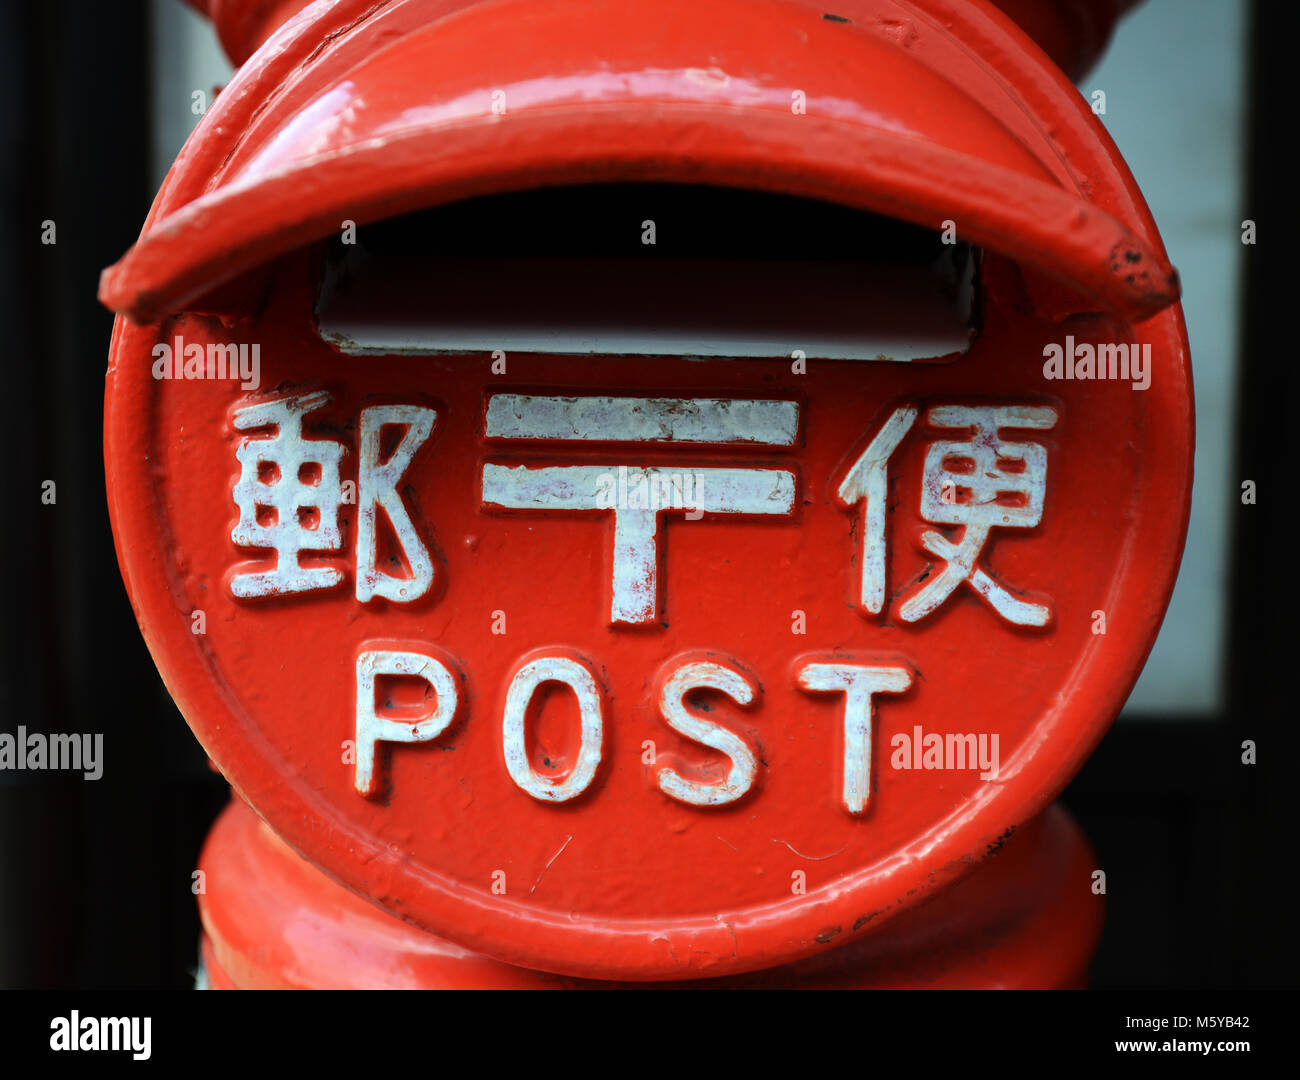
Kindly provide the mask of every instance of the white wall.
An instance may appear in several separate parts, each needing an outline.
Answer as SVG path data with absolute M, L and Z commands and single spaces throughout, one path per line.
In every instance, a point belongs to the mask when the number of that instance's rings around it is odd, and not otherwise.
M 1233 451 L 1240 301 L 1241 222 L 1244 217 L 1243 182 L 1248 130 L 1247 99 L 1248 4 L 1235 0 L 1147 0 L 1120 23 L 1110 49 L 1096 70 L 1081 82 L 1083 91 L 1105 90 L 1107 111 L 1103 120 L 1143 190 L 1172 259 L 1181 274 L 1194 375 L 1197 418 L 1196 473 L 1188 541 L 1175 594 L 1159 639 L 1125 712 L 1208 713 L 1221 707 L 1224 679 L 1230 524 L 1240 498 Z
M 151 167 L 156 186 L 160 184 L 176 155 L 202 116 L 192 111 L 194 91 L 202 91 L 211 105 L 213 86 L 221 86 L 230 78 L 232 68 L 221 49 L 211 22 L 180 0 L 150 0 L 151 10 L 153 71 L 152 104 L 153 153 Z

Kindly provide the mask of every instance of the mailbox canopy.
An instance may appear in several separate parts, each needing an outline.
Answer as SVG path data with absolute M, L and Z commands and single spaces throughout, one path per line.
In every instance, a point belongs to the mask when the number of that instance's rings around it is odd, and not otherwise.
M 468 197 L 546 185 L 626 179 L 708 183 L 818 197 L 938 229 L 951 220 L 964 239 L 1046 273 L 1082 295 L 1074 310 L 1103 310 L 1140 321 L 1177 300 L 1177 280 L 1109 137 L 1064 77 L 1016 26 L 990 6 L 945 0 L 859 2 L 832 16 L 791 0 L 710 0 L 662 5 L 652 18 L 640 5 L 562 0 L 472 5 L 412 0 L 378 9 L 356 0 L 346 0 L 294 18 L 232 79 L 183 149 L 159 194 L 139 242 L 103 278 L 100 297 L 109 307 L 144 322 L 187 307 L 237 275 L 341 228 Z M 1085 146 L 1108 165 L 1099 171 L 1078 153 Z

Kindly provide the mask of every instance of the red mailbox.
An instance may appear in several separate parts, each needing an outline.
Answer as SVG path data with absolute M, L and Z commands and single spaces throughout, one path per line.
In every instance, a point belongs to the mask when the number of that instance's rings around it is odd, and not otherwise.
M 118 312 L 107 381 L 105 456 L 117 551 L 139 622 L 169 689 L 214 763 L 277 834 L 328 875 L 416 927 L 506 963 L 591 980 L 670 980 L 732 975 L 815 958 L 904 922 L 1013 838 L 1059 793 L 1113 720 L 1143 665 L 1172 589 L 1187 521 L 1192 465 L 1192 386 L 1175 276 L 1135 184 L 1099 122 L 1059 70 L 996 8 L 965 0 L 852 0 L 830 13 L 794 0 L 399 2 L 314 4 L 276 31 L 223 90 L 170 171 L 136 246 L 103 276 L 102 300 Z M 754 209 L 747 236 L 761 252 L 768 230 L 816 249 L 848 237 L 835 259 L 659 258 L 675 210 L 689 200 Z M 479 252 L 476 237 L 564 236 L 584 222 L 633 250 Z

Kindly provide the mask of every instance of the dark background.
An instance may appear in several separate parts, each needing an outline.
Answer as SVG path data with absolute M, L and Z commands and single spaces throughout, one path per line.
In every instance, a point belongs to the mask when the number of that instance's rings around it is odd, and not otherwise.
M 199 929 L 190 876 L 206 831 L 227 795 L 169 698 L 140 638 L 118 573 L 105 502 L 101 444 L 103 379 L 112 319 L 95 301 L 98 274 L 133 243 L 151 202 L 149 116 L 150 28 L 145 4 L 4 0 L 0 5 L 0 268 L 5 479 L 1 514 L 0 730 L 104 731 L 108 769 L 97 783 L 54 773 L 0 772 L 0 987 L 93 988 L 183 988 L 192 984 Z M 1281 4 L 1261 3 L 1254 9 L 1249 180 L 1242 215 L 1259 222 L 1261 242 L 1245 262 L 1241 392 L 1236 476 L 1257 481 L 1258 505 L 1238 508 L 1233 521 L 1228 707 L 1210 724 L 1129 720 L 1115 727 L 1063 797 L 1095 844 L 1108 877 L 1108 923 L 1092 976 L 1098 989 L 1293 986 L 1293 824 L 1281 796 L 1293 770 L 1294 695 L 1283 696 L 1292 683 L 1294 590 L 1287 567 L 1294 542 L 1281 515 L 1299 487 L 1284 409 L 1291 409 L 1295 347 L 1281 345 L 1281 326 L 1294 309 L 1289 210 L 1278 195 L 1294 150 L 1293 92 L 1281 90 L 1289 38 L 1280 25 Z M 1250 737 L 1258 743 L 1259 765 L 1240 765 L 1240 743 Z M 41 221 L 56 220 L 58 244 L 40 244 Z M 57 506 L 41 505 L 41 482 L 57 482 Z

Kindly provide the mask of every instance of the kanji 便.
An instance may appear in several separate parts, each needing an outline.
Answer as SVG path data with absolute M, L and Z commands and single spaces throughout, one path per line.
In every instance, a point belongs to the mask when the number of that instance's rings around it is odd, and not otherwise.
M 1010 623 L 1041 628 L 1051 620 L 1050 607 L 1017 598 L 978 565 L 993 528 L 1028 529 L 1038 525 L 1042 517 L 1047 477 L 1047 451 L 1040 443 L 1002 440 L 1000 429 L 1048 430 L 1055 425 L 1058 411 L 1048 406 L 951 405 L 932 406 L 925 416 L 931 427 L 968 431 L 966 438 L 932 442 L 927 448 L 920 497 L 921 517 L 932 524 L 962 527 L 962 534 L 956 542 L 934 529 L 922 533 L 922 546 L 940 562 L 939 572 L 928 574 L 899 605 L 896 613 L 904 622 L 916 622 L 931 614 L 964 583 Z M 887 472 L 889 459 L 918 419 L 918 408 L 910 405 L 897 407 L 839 483 L 836 497 L 846 509 L 864 501 L 859 605 L 866 613 L 881 613 L 885 598 Z

